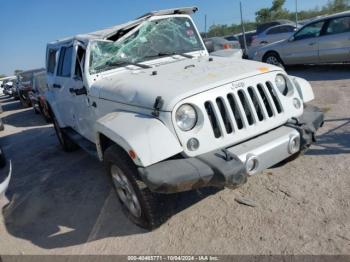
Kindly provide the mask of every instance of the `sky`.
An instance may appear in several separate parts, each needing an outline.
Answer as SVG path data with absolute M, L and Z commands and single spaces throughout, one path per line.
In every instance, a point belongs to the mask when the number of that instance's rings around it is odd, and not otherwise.
M 57 1 L 51 0 L 0 0 L 0 74 L 11 75 L 15 69 L 27 70 L 44 66 L 46 44 L 57 39 L 82 33 L 91 32 L 132 20 L 150 11 L 183 6 L 196 6 L 200 9 L 193 17 L 200 31 L 204 31 L 204 16 L 207 14 L 208 26 L 215 24 L 226 24 L 239 23 L 240 19 L 239 6 L 239 0 L 128 0 L 61 0 Z M 255 17 L 255 12 L 261 8 L 271 6 L 272 0 L 242 0 L 244 19 L 253 21 Z M 303 10 L 325 5 L 329 0 L 298 0 L 299 9 Z M 295 0 L 286 0 L 286 9 L 295 10 Z

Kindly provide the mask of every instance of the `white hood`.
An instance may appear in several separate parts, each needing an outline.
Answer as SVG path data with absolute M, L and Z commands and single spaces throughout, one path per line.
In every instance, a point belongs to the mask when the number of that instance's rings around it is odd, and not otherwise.
M 162 97 L 164 101 L 164 105 L 161 111 L 172 111 L 175 105 L 182 100 L 191 96 L 222 85 L 256 75 L 273 71 L 281 70 L 280 68 L 270 65 L 251 61 L 234 59 L 230 58 L 214 57 L 212 62 L 207 56 L 205 57 L 190 59 L 181 58 L 181 61 L 176 61 L 156 66 L 150 69 L 142 69 L 138 70 L 132 69 L 107 75 L 107 74 L 93 84 L 92 88 L 97 90 L 101 98 L 147 108 L 153 108 L 155 101 L 158 96 Z

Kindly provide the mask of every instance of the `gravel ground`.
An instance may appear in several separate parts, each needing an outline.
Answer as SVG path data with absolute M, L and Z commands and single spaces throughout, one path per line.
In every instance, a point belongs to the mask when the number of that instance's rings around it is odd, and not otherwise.
M 0 135 L 0 142 L 13 164 L 13 178 L 6 196 L 10 203 L 3 210 L 0 221 L 0 254 L 204 254 L 350 254 L 350 95 L 350 66 L 324 66 L 320 67 L 299 67 L 290 69 L 290 74 L 301 76 L 311 81 L 317 98 L 313 103 L 325 110 L 327 120 L 320 133 L 318 142 L 307 154 L 284 166 L 268 170 L 252 179 L 241 188 L 234 191 L 227 189 L 221 191 L 205 190 L 170 196 L 165 199 L 169 219 L 158 229 L 153 232 L 146 232 L 131 224 L 124 216 L 101 163 L 81 150 L 69 154 L 61 151 L 52 126 L 46 124 L 39 115 L 35 115 L 32 109 L 22 109 L 19 103 L 5 97 L 0 98 L 4 111 L 2 116 L 7 128 Z M 236 203 L 235 197 L 246 198 L 255 203 L 255 208 Z

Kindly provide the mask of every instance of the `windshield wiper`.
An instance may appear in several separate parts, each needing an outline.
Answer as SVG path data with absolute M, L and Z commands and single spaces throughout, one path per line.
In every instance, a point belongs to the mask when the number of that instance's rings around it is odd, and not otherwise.
M 109 66 L 113 67 L 114 66 L 121 66 L 132 65 L 137 66 L 141 68 L 146 69 L 152 68 L 152 66 L 142 64 L 129 61 L 117 61 L 115 62 L 107 62 L 106 65 Z
M 153 67 L 146 65 L 132 62 L 128 61 L 119 61 L 113 62 L 109 61 L 104 64 L 96 67 L 95 70 L 98 71 L 102 70 L 106 68 L 115 68 L 115 67 L 131 65 L 137 66 L 141 68 L 148 69 Z
M 179 52 L 165 53 L 159 52 L 161 53 L 159 53 L 155 55 L 144 57 L 147 58 L 163 57 L 170 56 L 178 55 L 180 56 L 191 59 L 195 57 L 194 56 L 184 53 Z

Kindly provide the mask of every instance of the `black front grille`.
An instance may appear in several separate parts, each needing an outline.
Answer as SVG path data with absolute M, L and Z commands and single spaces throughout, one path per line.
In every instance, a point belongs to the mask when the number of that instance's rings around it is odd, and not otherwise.
M 216 139 L 222 137 L 224 132 L 227 134 L 232 134 L 240 130 L 251 127 L 255 124 L 266 121 L 270 118 L 277 116 L 283 112 L 282 106 L 275 89 L 269 81 L 264 84 L 259 84 L 255 86 L 251 86 L 246 89 L 242 89 L 234 93 L 229 93 L 224 97 L 218 97 L 211 101 L 206 101 L 204 105 Z

